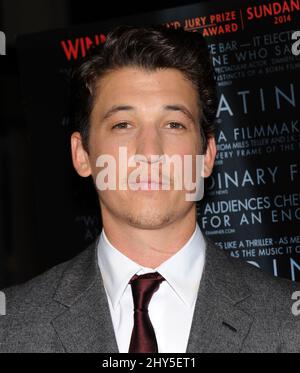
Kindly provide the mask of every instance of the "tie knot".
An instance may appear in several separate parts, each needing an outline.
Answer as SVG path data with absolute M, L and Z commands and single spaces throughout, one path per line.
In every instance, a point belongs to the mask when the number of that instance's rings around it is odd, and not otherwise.
M 148 273 L 141 275 L 134 275 L 129 282 L 129 284 L 132 284 L 141 281 L 153 282 L 158 281 L 160 282 L 165 280 L 163 276 L 157 272 L 153 272 L 155 273 Z
M 128 284 L 131 284 L 133 298 L 134 304 L 134 310 L 143 312 L 148 310 L 148 306 L 151 299 L 153 295 L 158 289 L 162 281 L 165 281 L 164 277 L 157 272 L 152 273 L 148 273 L 140 276 L 136 275 L 133 276 Z

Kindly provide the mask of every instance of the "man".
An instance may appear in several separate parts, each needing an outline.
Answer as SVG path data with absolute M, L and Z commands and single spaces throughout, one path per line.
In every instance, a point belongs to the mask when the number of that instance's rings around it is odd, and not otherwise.
M 178 175 L 173 164 L 168 173 L 162 168 L 167 156 L 178 155 L 180 160 L 189 154 L 194 161 L 200 153 L 204 156 L 202 175 L 207 178 L 212 171 L 216 154 L 214 119 L 216 108 L 216 97 L 212 66 L 204 39 L 200 34 L 158 27 L 140 28 L 121 26 L 109 33 L 103 48 L 86 60 L 77 72 L 76 107 L 75 119 L 79 129 L 71 137 L 73 165 L 81 177 L 92 177 L 98 192 L 103 225 L 102 232 L 94 244 L 70 261 L 57 266 L 25 284 L 5 290 L 7 301 L 7 315 L 0 318 L 0 351 L 16 352 L 268 352 L 299 351 L 299 322 L 291 311 L 294 286 L 289 281 L 276 279 L 237 259 L 230 258 L 202 234 L 196 219 L 196 202 L 186 198 L 187 188 L 174 188 Z M 119 155 L 120 148 L 126 149 L 128 155 L 139 161 L 149 178 L 128 179 L 130 172 L 136 170 L 137 163 L 118 167 L 123 159 Z M 107 162 L 117 159 L 117 166 L 106 175 L 110 182 L 117 180 L 124 188 L 101 188 L 105 183 L 102 172 L 106 163 L 98 158 L 105 154 Z M 156 165 L 160 171 L 155 179 L 148 170 Z M 192 167 L 192 179 L 197 173 L 195 162 Z M 168 181 L 170 188 L 161 188 Z

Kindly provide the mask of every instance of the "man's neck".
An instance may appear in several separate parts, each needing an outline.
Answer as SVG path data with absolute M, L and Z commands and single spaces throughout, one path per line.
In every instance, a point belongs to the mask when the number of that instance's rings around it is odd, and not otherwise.
M 152 268 L 156 268 L 161 264 L 179 251 L 189 239 L 192 235 L 196 226 L 196 214 L 194 208 L 189 211 L 185 217 L 158 229 L 143 229 L 129 225 L 124 222 L 114 218 L 109 215 L 102 216 L 103 222 L 103 227 L 106 235 L 111 244 L 122 253 L 135 262 L 145 267 Z

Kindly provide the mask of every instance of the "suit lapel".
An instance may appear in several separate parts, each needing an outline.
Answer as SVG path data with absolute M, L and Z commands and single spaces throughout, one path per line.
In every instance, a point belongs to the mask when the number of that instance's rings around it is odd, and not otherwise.
M 116 341 L 108 303 L 97 261 L 97 245 L 95 243 L 72 261 L 66 270 L 63 276 L 54 298 L 56 301 L 64 306 L 64 311 L 57 316 L 52 322 L 54 328 L 67 352 L 108 352 L 106 353 L 119 352 Z
M 241 272 L 237 273 L 237 268 L 232 263 L 210 240 L 206 238 L 207 249 L 204 270 L 200 285 L 188 344 L 187 348 L 187 352 L 240 352 L 243 342 L 249 332 L 253 320 L 252 316 L 245 312 L 242 308 L 243 301 L 250 297 L 251 294 L 246 283 L 241 279 Z

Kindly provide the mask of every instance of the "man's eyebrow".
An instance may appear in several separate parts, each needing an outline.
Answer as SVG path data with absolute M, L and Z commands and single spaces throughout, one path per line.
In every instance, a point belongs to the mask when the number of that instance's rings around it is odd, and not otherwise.
M 179 111 L 181 112 L 191 120 L 195 123 L 195 121 L 194 117 L 191 113 L 184 105 L 178 104 L 175 104 L 171 105 L 167 105 L 163 106 L 164 109 L 170 111 Z
M 119 111 L 125 111 L 132 110 L 136 109 L 132 106 L 126 105 L 113 105 L 105 114 L 103 118 L 103 120 L 107 120 L 109 118 L 114 114 Z

